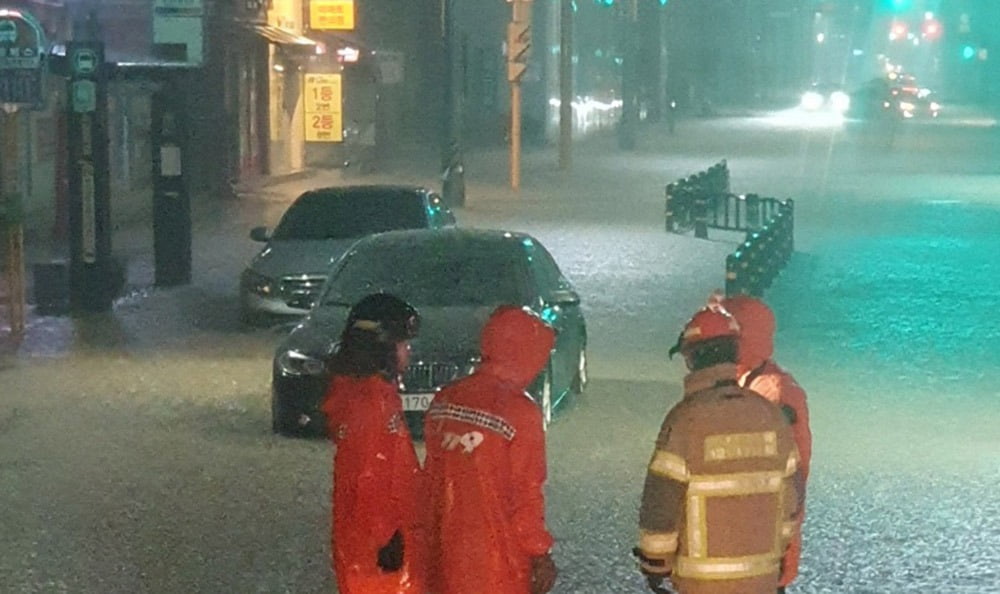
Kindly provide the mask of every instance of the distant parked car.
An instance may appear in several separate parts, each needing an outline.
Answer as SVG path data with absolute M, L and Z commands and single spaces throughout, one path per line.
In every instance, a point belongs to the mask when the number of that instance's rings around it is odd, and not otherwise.
M 266 316 L 301 316 L 308 312 L 320 291 L 332 262 L 342 255 L 356 240 L 364 236 L 389 230 L 448 227 L 456 224 L 454 215 L 437 193 L 423 187 L 361 185 L 315 189 L 303 194 L 289 207 L 272 233 L 265 227 L 255 227 L 250 234 L 252 240 L 267 243 L 242 273 L 240 281 L 241 314 L 245 321 L 252 322 Z
M 319 301 L 309 314 L 278 347 L 273 360 L 272 393 L 272 424 L 274 432 L 287 435 L 320 434 L 326 425 L 319 408 L 328 380 L 325 363 L 334 351 L 350 306 L 367 294 L 382 291 L 397 295 L 415 306 L 421 315 L 420 333 L 411 343 L 411 360 L 400 387 L 406 418 L 416 436 L 422 435 L 422 417 L 439 386 L 472 372 L 479 361 L 479 335 L 490 313 L 501 304 L 521 305 L 536 312 L 555 327 L 558 336 L 548 364 L 530 388 L 547 426 L 557 405 L 568 394 L 582 392 L 587 381 L 587 332 L 578 294 L 541 243 L 530 235 L 512 232 L 453 228 L 436 230 L 393 231 L 361 239 L 337 263 Z

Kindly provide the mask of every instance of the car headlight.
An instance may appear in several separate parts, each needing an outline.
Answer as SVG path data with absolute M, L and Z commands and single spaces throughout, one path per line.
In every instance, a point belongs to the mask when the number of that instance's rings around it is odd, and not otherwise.
M 824 98 L 820 93 L 813 91 L 809 91 L 804 93 L 801 100 L 801 106 L 806 109 L 811 110 L 816 110 L 821 108 L 824 102 Z
M 915 108 L 915 104 L 905 101 L 901 101 L 899 104 L 900 109 L 904 110 L 905 111 L 913 111 Z
M 274 279 L 258 273 L 250 269 L 244 271 L 242 278 L 242 284 L 245 289 L 250 292 L 267 298 L 277 292 L 277 283 Z
M 834 110 L 840 113 L 846 112 L 850 107 L 850 97 L 848 94 L 841 91 L 836 91 L 830 94 L 830 103 Z
M 277 357 L 276 362 L 279 369 L 283 374 L 293 376 L 318 376 L 324 374 L 326 368 L 324 362 L 319 359 L 305 354 L 297 350 L 291 349 L 283 352 Z
M 929 106 L 932 111 L 939 111 L 941 107 L 939 103 L 932 101 Z

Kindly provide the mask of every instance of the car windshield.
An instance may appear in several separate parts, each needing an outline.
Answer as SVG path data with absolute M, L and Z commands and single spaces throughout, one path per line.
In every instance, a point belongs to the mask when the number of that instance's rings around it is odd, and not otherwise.
M 427 216 L 420 193 L 409 190 L 385 189 L 367 189 L 350 191 L 310 192 L 299 198 L 286 212 L 275 230 L 273 238 L 277 240 L 314 240 L 355 238 L 390 230 L 420 228 L 427 227 Z
M 507 303 L 522 304 L 527 302 L 526 266 L 522 261 L 523 254 L 512 245 L 473 245 L 459 244 L 460 248 L 433 245 L 393 244 L 356 252 L 347 257 L 335 277 L 331 279 L 323 299 L 323 305 L 344 305 L 354 303 L 367 294 L 382 291 L 397 295 L 416 306 L 493 306 Z

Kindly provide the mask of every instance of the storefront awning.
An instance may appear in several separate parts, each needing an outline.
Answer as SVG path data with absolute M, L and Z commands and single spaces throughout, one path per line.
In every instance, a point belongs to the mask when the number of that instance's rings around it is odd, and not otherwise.
M 253 28 L 255 32 L 270 42 L 278 45 L 291 46 L 295 48 L 308 49 L 316 48 L 317 42 L 311 39 L 276 26 L 264 24 L 254 24 Z

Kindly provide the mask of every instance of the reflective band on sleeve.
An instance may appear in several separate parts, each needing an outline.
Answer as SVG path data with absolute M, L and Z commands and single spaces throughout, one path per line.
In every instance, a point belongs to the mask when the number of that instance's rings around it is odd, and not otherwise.
M 663 564 L 663 566 L 650 564 L 645 562 L 640 562 L 640 566 L 645 574 L 668 576 L 671 572 L 671 569 Z
M 640 530 L 639 548 L 646 557 L 657 559 L 667 558 L 676 552 L 678 544 L 678 536 L 677 532 L 653 532 L 644 530 Z
M 793 448 L 791 452 L 787 461 L 786 466 L 785 476 L 788 477 L 794 475 L 798 468 L 799 462 L 799 454 L 797 448 Z
M 706 507 L 705 498 L 700 496 L 688 496 L 686 507 L 687 517 L 687 537 L 688 553 L 694 557 L 703 557 L 707 556 L 707 536 Z
M 681 482 L 687 482 L 689 478 L 689 473 L 686 461 L 681 457 L 671 452 L 665 450 L 657 449 L 654 454 L 649 466 L 649 472 L 657 475 L 666 477 Z
M 739 557 L 704 558 L 698 559 L 686 556 L 679 556 L 674 567 L 674 574 L 680 577 L 705 580 L 747 578 L 779 572 L 779 557 L 773 554 L 767 554 Z
M 712 475 L 694 475 L 690 477 L 688 495 L 711 496 L 731 496 L 778 492 L 781 488 L 784 475 L 780 472 L 752 472 Z

